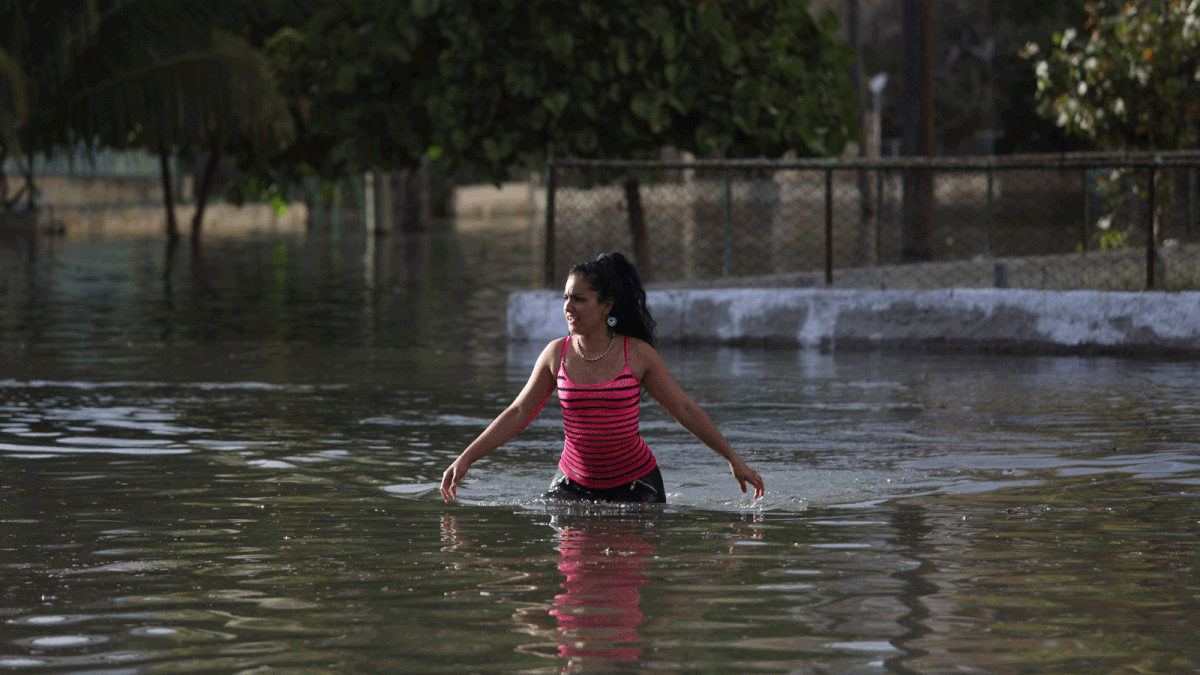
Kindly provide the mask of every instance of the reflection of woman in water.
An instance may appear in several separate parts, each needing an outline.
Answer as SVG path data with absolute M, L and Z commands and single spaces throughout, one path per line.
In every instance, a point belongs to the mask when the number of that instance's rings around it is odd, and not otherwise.
M 642 387 L 651 394 L 670 415 L 726 460 L 742 491 L 753 485 L 755 499 L 764 493 L 763 481 L 738 455 L 699 406 L 674 381 L 654 346 L 654 321 L 646 308 L 645 293 L 636 269 L 619 253 L 610 253 L 572 267 L 564 290 L 564 310 L 570 334 L 549 343 L 537 360 L 529 380 L 518 396 L 444 472 L 440 490 L 446 502 L 456 498 L 457 488 L 472 464 L 516 435 L 529 424 L 557 388 L 563 411 L 565 440 L 558 473 L 545 497 L 555 499 L 585 499 L 620 502 L 665 502 L 665 491 L 656 460 L 641 437 L 638 425 Z
M 637 660 L 642 648 L 627 644 L 641 639 L 636 629 L 645 617 L 639 609 L 640 595 L 639 587 L 651 582 L 641 575 L 645 561 L 655 553 L 649 535 L 616 529 L 625 523 L 590 524 L 559 533 L 561 559 L 559 570 L 567 577 L 562 586 L 564 592 L 556 596 L 551 614 L 557 618 L 560 637 L 559 655 L 565 657 L 589 657 L 625 661 Z

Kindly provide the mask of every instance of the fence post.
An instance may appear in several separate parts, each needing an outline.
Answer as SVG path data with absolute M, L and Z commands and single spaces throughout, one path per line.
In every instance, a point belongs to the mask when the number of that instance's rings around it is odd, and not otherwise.
M 833 168 L 826 168 L 825 175 L 825 281 L 827 287 L 832 287 L 833 283 Z
M 1186 168 L 1186 237 L 1189 242 L 1194 241 L 1194 224 L 1196 213 L 1195 205 L 1196 197 L 1195 191 L 1197 174 L 1194 166 Z
M 553 287 L 555 272 L 555 227 L 556 167 L 556 160 L 551 159 L 548 163 L 546 212 L 545 217 L 544 251 L 543 268 L 543 283 L 548 288 Z
M 883 240 L 882 229 L 884 225 L 884 213 L 883 209 L 884 199 L 884 181 L 887 180 L 887 174 L 881 169 L 877 169 L 875 185 L 876 189 L 875 232 L 875 262 L 876 266 L 881 265 L 882 259 L 882 242 Z
M 985 235 L 985 255 L 989 257 L 992 255 L 991 246 L 991 239 L 994 227 L 995 216 L 994 211 L 994 168 L 989 160 L 987 168 L 987 215 Z
M 1080 243 L 1082 252 L 1088 252 L 1090 247 L 1089 242 L 1089 232 L 1091 220 L 1090 195 L 1090 170 L 1086 168 L 1081 170 L 1082 183 L 1083 187 L 1083 219 L 1080 230 Z
M 1154 290 L 1155 286 L 1156 240 L 1155 225 L 1156 197 L 1156 166 L 1151 165 L 1148 170 L 1149 177 L 1148 184 L 1147 235 L 1146 264 L 1146 290 Z
M 732 244 L 732 174 L 728 171 L 725 172 L 724 217 L 724 233 L 725 239 L 723 277 L 729 277 L 731 272 Z

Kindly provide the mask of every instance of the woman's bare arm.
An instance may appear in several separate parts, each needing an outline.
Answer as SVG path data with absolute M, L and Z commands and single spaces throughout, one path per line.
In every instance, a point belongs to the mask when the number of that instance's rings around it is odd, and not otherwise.
M 554 340 L 541 353 L 525 386 L 514 400 L 459 456 L 444 472 L 441 483 L 441 493 L 445 501 L 449 502 L 456 498 L 457 488 L 472 464 L 502 445 L 526 427 L 541 409 L 556 386 L 556 368 L 561 348 L 561 340 Z
M 703 443 L 727 460 L 731 470 L 743 493 L 747 492 L 747 484 L 754 486 L 754 498 L 762 497 L 765 490 L 762 479 L 753 469 L 749 468 L 723 436 L 700 406 L 674 381 L 660 355 L 648 343 L 639 340 L 631 342 L 631 353 L 630 362 L 635 374 L 646 389 L 670 415 Z

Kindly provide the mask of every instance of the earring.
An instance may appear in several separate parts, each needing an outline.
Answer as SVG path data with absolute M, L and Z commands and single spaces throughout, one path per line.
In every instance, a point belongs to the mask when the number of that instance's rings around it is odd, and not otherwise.
M 617 323 L 617 319 L 611 315 L 607 317 L 606 322 L 609 327 L 615 327 Z

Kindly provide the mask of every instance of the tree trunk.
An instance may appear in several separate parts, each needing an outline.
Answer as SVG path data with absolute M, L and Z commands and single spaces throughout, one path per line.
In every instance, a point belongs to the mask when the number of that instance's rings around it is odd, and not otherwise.
M 7 179 L 3 171 L 3 166 L 8 156 L 8 151 L 3 142 L 0 140 L 0 207 L 7 207 L 7 198 L 8 188 Z
M 2 168 L 9 155 L 8 149 L 0 142 L 0 208 L 8 210 L 15 206 L 23 197 L 27 192 L 30 196 L 29 200 L 30 210 L 32 210 L 33 200 L 33 195 L 35 191 L 34 180 L 31 170 L 26 176 L 26 179 L 24 184 L 10 200 L 8 196 L 8 180 L 6 174 L 3 173 Z M 19 171 L 19 162 L 17 162 Z
M 166 233 L 169 240 L 176 240 L 179 236 L 178 226 L 176 218 L 171 174 L 169 163 L 169 151 L 164 148 L 160 152 L 160 166 L 164 205 L 166 213 Z
M 198 252 L 200 248 L 200 239 L 204 212 L 213 181 L 220 158 L 218 145 L 214 143 L 210 151 L 196 194 L 196 207 L 191 226 L 191 243 L 193 252 Z
M 644 213 L 640 197 L 640 181 L 636 179 L 627 179 L 624 184 L 631 236 L 637 268 L 644 283 L 651 283 L 654 279 L 653 267 Z

